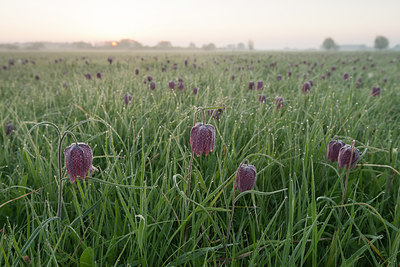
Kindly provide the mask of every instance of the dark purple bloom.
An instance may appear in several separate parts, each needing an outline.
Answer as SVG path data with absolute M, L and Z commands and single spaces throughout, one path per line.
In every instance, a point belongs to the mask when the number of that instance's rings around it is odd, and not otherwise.
M 153 77 L 152 79 L 152 76 L 148 75 L 147 78 L 149 82 L 152 81 Z
M 327 73 L 328 78 L 329 77 L 331 76 L 331 72 L 329 70 Z
M 100 72 L 96 72 L 98 73 L 96 75 L 99 80 L 100 78 L 101 80 L 102 76 Z
M 333 65 L 331 68 L 331 71 L 335 71 L 336 69 L 335 65 L 334 67 Z
M 334 162 L 338 160 L 338 157 L 340 149 L 344 146 L 345 146 L 345 142 L 344 144 L 341 140 L 334 140 L 329 142 L 327 151 L 326 156 L 327 159 L 331 160 L 331 162 Z
M 2 68 L 4 69 L 2 70 L 7 70 L 9 68 L 5 65 L 4 64 Z
M 252 81 L 249 82 L 249 88 L 248 86 L 249 90 L 253 90 L 254 88 L 255 83 Z
M 177 63 L 174 63 L 172 68 L 175 70 L 177 69 Z
M 266 95 L 262 94 L 264 95 L 259 95 L 259 102 L 261 103 L 265 103 L 266 101 Z
M 14 125 L 12 123 L 8 123 L 5 127 L 5 131 L 6 135 L 8 135 L 12 133 L 15 129 Z
M 366 70 L 366 66 L 364 66 L 363 65 L 362 70 Z
M 136 69 L 135 72 L 136 75 L 139 75 L 139 69 Z
M 274 100 L 274 105 L 276 105 L 276 108 L 277 110 L 284 107 L 284 98 L 282 97 L 277 96 Z
M 354 169 L 356 165 L 354 163 L 358 160 L 359 156 L 359 150 L 356 148 L 354 148 L 352 159 L 352 161 L 350 164 L 350 159 L 352 150 L 352 146 L 348 145 L 344 145 L 339 151 L 338 158 L 338 162 L 339 168 L 342 168 L 346 166 L 348 168 L 351 164 Z
M 107 60 L 109 63 L 110 64 L 114 63 L 113 62 L 113 58 L 112 57 L 108 57 Z
M 323 81 L 324 80 L 326 79 L 325 75 L 321 75 L 320 77 Z
M 170 82 L 169 80 L 169 89 L 173 90 L 175 87 L 175 82 L 171 80 Z
M 193 94 L 196 95 L 197 95 L 198 91 L 198 89 L 199 88 L 195 87 L 193 89 Z
M 261 81 L 257 81 L 257 90 L 261 91 L 262 89 L 263 91 L 263 81 L 259 80 Z
M 288 77 L 291 77 L 292 76 L 292 72 L 290 71 L 287 72 Z
M 188 65 L 188 59 L 185 59 L 184 63 L 186 68 Z
M 40 78 L 39 74 L 36 74 L 35 76 L 35 80 L 40 80 Z
M 151 81 L 150 84 L 150 89 L 153 90 L 156 88 L 156 85 L 154 81 Z
M 278 74 L 277 77 L 277 81 L 281 81 L 282 79 L 282 75 Z
M 253 189 L 256 183 L 257 177 L 257 172 L 255 166 L 246 164 L 241 164 L 237 170 L 236 177 L 236 185 L 237 189 L 241 192 L 247 191 Z
M 125 105 L 127 105 L 131 103 L 132 101 L 132 95 L 128 94 L 125 94 L 124 97 L 124 101 Z
M 87 144 L 81 143 L 76 144 L 74 143 L 69 146 L 64 150 L 64 154 L 66 167 L 71 183 L 74 183 L 78 175 L 82 180 L 88 175 L 89 171 L 94 172 L 92 171 L 98 170 L 92 165 L 93 155 L 92 150 Z
M 15 64 L 14 60 L 12 59 L 9 60 L 9 65 L 12 66 Z
M 235 78 L 235 75 L 232 75 L 231 78 L 232 82 Z
M 179 81 L 177 87 L 178 85 L 178 89 L 182 91 L 183 89 L 184 91 L 184 82 L 183 81 Z
M 92 78 L 90 73 L 86 73 L 85 75 L 86 79 L 91 80 Z
M 214 151 L 215 141 L 215 130 L 214 126 L 207 124 L 197 123 L 192 127 L 190 135 L 190 143 L 192 150 L 198 157 L 204 152 L 206 157 L 210 152 Z
M 343 74 L 343 80 L 346 81 L 349 79 L 349 75 L 347 72 Z
M 379 96 L 381 92 L 381 89 L 378 87 L 373 87 L 371 91 L 371 96 Z
M 303 82 L 302 89 L 302 93 L 304 94 L 311 90 L 311 84 L 309 82 L 305 82 L 304 84 Z
M 311 87 L 314 86 L 313 80 L 310 80 L 309 83 Z

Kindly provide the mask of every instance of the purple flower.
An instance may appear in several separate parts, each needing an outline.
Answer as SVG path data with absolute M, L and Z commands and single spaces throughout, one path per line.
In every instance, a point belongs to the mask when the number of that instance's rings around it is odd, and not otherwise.
M 184 63 L 186 68 L 188 65 L 188 59 L 185 59 Z
M 156 86 L 155 82 L 153 81 L 151 81 L 150 84 L 150 88 L 151 90 L 155 90 Z
M 255 166 L 246 164 L 241 164 L 237 170 L 236 175 L 236 185 L 237 189 L 241 192 L 247 191 L 253 189 L 256 183 L 257 177 L 257 172 Z
M 349 75 L 347 72 L 343 74 L 343 80 L 346 81 L 349 79 Z
M 181 92 L 184 88 L 184 82 L 183 81 L 179 81 L 178 84 L 178 88 Z
M 327 151 L 326 156 L 327 159 L 331 160 L 331 162 L 334 162 L 338 160 L 338 157 L 340 149 L 346 145 L 340 140 L 334 140 L 329 142 Z
M 139 75 L 139 69 L 135 69 L 135 74 L 138 75 Z
M 287 72 L 288 77 L 291 77 L 292 76 L 292 72 L 290 71 Z
M 40 78 L 39 74 L 36 74 L 35 76 L 35 80 L 40 80 Z
M 132 101 L 132 95 L 128 94 L 125 94 L 124 97 L 124 101 L 125 105 L 127 105 L 131 103 Z
M 356 148 L 354 148 L 353 156 L 352 157 L 352 161 L 350 165 L 350 159 L 352 150 L 352 146 L 348 145 L 344 145 L 339 151 L 338 158 L 338 162 L 339 168 L 342 168 L 346 166 L 348 168 L 351 164 L 354 169 L 356 165 L 354 163 L 358 160 L 359 156 L 359 150 Z
M 14 125 L 12 123 L 8 123 L 5 127 L 5 131 L 6 135 L 10 135 L 15 129 Z
M 96 75 L 99 80 L 100 78 L 101 80 L 102 76 L 100 72 L 96 72 L 98 73 Z
M 282 79 L 282 75 L 278 74 L 277 77 L 277 81 L 281 81 Z
M 266 95 L 262 94 L 264 95 L 259 95 L 259 102 L 261 103 L 265 103 L 266 101 Z
M 303 82 L 302 89 L 302 93 L 304 94 L 310 91 L 311 89 L 311 84 L 309 82 L 305 82 L 304 84 Z
M 371 96 L 379 96 L 381 92 L 381 89 L 378 87 L 373 87 L 371 91 Z
M 263 91 L 263 81 L 259 80 L 261 81 L 257 81 L 257 90 L 261 91 L 262 89 Z
M 232 75 L 231 78 L 232 82 L 235 78 L 235 75 Z
M 331 68 L 331 71 L 335 71 L 336 69 L 335 65 L 334 67 L 333 65 Z
M 112 57 L 108 57 L 107 59 L 110 65 L 111 64 L 113 63 L 113 58 Z
M 310 80 L 309 83 L 311 87 L 314 86 L 313 80 Z
M 193 89 L 193 94 L 196 95 L 197 95 L 198 91 L 198 89 L 199 88 L 195 87 Z
M 215 130 L 214 126 L 207 124 L 197 123 L 192 127 L 190 135 L 190 143 L 192 150 L 198 157 L 204 152 L 206 157 L 210 152 L 214 151 L 215 141 Z
M 277 96 L 274 100 L 273 104 L 277 106 L 276 107 L 277 110 L 284 107 L 284 98 L 279 96 Z
M 250 81 L 249 84 L 248 88 L 250 89 L 248 90 L 253 90 L 254 88 L 255 83 L 252 81 Z
M 172 68 L 175 70 L 177 69 L 177 63 L 174 63 Z
M 323 81 L 324 80 L 326 79 L 325 75 L 321 75 L 320 77 Z
M 87 80 L 91 80 L 92 78 L 90 73 L 86 73 L 85 76 Z
M 93 171 L 97 170 L 92 164 L 93 156 L 91 148 L 87 144 L 83 143 L 79 143 L 77 144 L 73 143 L 64 150 L 64 154 L 66 167 L 71 183 L 74 183 L 78 175 L 82 180 L 88 175 L 89 171 L 93 172 Z
M 169 80 L 169 89 L 173 90 L 175 87 L 175 82 L 171 80 L 170 82 Z
M 2 70 L 7 70 L 9 68 L 5 65 L 4 64 L 2 68 L 4 69 Z
M 147 78 L 147 79 L 149 82 L 152 81 L 153 77 L 152 79 L 152 76 L 148 75 Z

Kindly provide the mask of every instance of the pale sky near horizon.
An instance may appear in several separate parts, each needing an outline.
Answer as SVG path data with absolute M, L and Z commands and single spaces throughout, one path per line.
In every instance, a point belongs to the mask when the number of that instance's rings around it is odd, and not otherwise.
M 214 42 L 218 47 L 241 42 L 246 44 L 249 39 L 253 40 L 256 49 L 309 48 L 318 48 L 326 37 L 331 37 L 339 44 L 365 44 L 371 47 L 377 34 L 388 37 L 391 47 L 400 43 L 400 0 L 288 0 L 249 0 L 245 1 L 231 0 L 150 0 L 143 1 L 130 0 L 71 0 L 67 1 L 53 0 L 0 0 L 0 43 L 40 41 L 69 42 L 77 41 L 94 42 L 127 38 L 136 40 L 145 45 L 153 45 L 162 40 L 166 40 L 177 46 L 187 46 L 191 41 L 200 46 L 205 43 Z

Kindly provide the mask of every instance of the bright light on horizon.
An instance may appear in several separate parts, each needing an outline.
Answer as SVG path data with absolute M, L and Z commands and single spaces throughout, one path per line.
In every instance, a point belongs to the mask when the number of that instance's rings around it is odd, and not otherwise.
M 400 17 L 398 13 L 400 6 L 400 0 L 339 0 L 335 1 L 315 0 L 294 1 L 290 0 L 273 1 L 251 0 L 247 1 L 235 0 L 196 0 L 192 1 L 182 0 L 159 0 L 137 1 L 119 0 L 112 2 L 101 0 L 91 0 L 83 1 L 73 0 L 66 2 L 46 0 L 29 1 L 25 0 L 16 0 L 10 1 L 0 0 L 0 43 L 43 41 L 66 42 L 82 41 L 89 42 L 98 42 L 110 40 L 133 39 L 145 45 L 155 45 L 158 41 L 166 40 L 177 46 L 188 46 L 191 41 L 198 46 L 211 42 L 219 46 L 253 40 L 256 49 L 309 48 L 318 48 L 326 37 L 331 37 L 339 44 L 365 44 L 372 47 L 376 35 L 384 35 L 389 39 L 391 47 L 400 43 Z

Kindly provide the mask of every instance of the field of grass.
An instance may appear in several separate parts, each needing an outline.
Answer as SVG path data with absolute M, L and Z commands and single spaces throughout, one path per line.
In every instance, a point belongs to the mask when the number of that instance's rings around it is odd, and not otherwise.
M 398 155 L 400 140 L 400 54 L 392 52 L 374 53 L 307 53 L 222 53 L 158 52 L 146 53 L 4 53 L 0 54 L 0 247 L 0 266 L 174 266 L 227 265 L 246 266 L 252 264 L 260 266 L 386 266 L 399 266 L 400 256 L 400 161 Z M 62 155 L 63 195 L 62 218 L 57 218 L 58 186 L 58 149 L 59 137 L 55 128 L 47 124 L 31 127 L 40 122 L 55 123 L 61 131 L 70 130 L 80 142 L 87 143 L 93 150 L 93 165 L 99 170 L 82 182 L 70 183 Z M 198 112 L 196 121 L 212 124 L 216 131 L 214 151 L 208 155 L 194 156 L 191 174 L 190 195 L 186 197 L 189 166 L 191 155 L 190 132 L 197 107 L 219 107 L 226 105 L 217 120 L 206 112 Z M 335 138 L 351 145 L 353 140 L 362 155 L 356 168 L 350 170 L 345 204 L 341 205 L 347 170 L 325 159 L 328 143 Z M 232 194 L 237 168 L 246 159 L 258 169 L 255 189 L 242 194 L 236 189 L 234 212 L 230 236 L 225 244 L 232 204 Z M 168 81 L 183 79 L 184 89 L 169 90 Z M 249 82 L 263 80 L 263 90 L 248 90 Z M 284 108 L 277 109 L 273 102 L 276 96 L 284 97 Z M 302 94 L 302 84 L 312 80 L 313 85 L 308 93 Z M 371 96 L 372 87 L 381 87 L 381 96 Z M 68 135 L 62 145 L 62 150 L 75 141 Z M 148 75 L 152 76 L 156 86 L 155 91 L 149 88 Z M 132 103 L 125 105 L 124 94 L 132 94 Z M 13 124 L 14 130 L 6 136 L 5 125 Z M 267 97 L 263 104 L 258 100 L 261 94 Z M 193 87 L 198 87 L 198 95 L 193 95 Z M 343 80 L 344 72 L 349 74 L 349 80 Z

